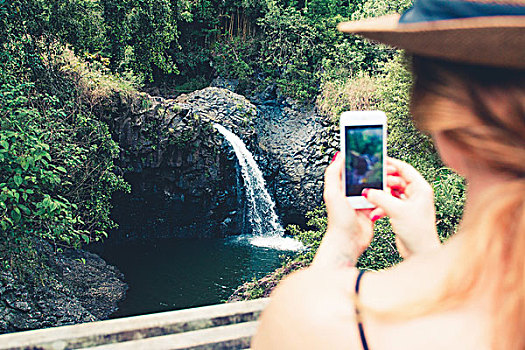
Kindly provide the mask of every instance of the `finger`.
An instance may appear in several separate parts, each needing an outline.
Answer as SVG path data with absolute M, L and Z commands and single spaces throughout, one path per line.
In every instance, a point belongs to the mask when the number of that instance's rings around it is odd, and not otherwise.
M 333 163 L 336 159 L 338 156 L 340 152 L 341 151 L 337 151 L 332 159 L 330 163 Z
M 370 214 L 373 210 L 374 209 L 364 208 L 359 208 L 355 210 L 361 214 L 368 216 L 370 215 Z
M 392 188 L 391 191 L 391 195 L 396 198 L 402 199 L 406 199 L 407 197 L 404 190 L 400 189 Z
M 367 192 L 365 188 L 364 193 L 365 197 L 369 202 L 377 207 L 382 209 L 385 211 L 386 215 L 391 216 L 396 213 L 402 209 L 403 203 L 400 199 L 394 197 L 385 191 L 373 189 L 369 189 Z
M 380 219 L 385 217 L 386 215 L 385 211 L 381 208 L 376 208 L 370 212 L 369 217 L 370 218 L 372 222 L 374 222 Z
M 386 169 L 387 175 L 390 175 L 399 176 L 399 174 L 397 168 L 391 165 L 388 165 L 387 163 Z
M 420 173 L 413 167 L 407 163 L 397 159 L 388 157 L 387 160 L 387 164 L 392 166 L 396 168 L 400 176 L 408 183 L 417 182 L 422 182 L 420 181 L 426 182 Z
M 393 189 L 403 189 L 407 187 L 407 183 L 401 177 L 397 176 L 393 176 L 389 175 L 388 177 L 387 175 L 387 186 Z
M 339 153 L 335 158 L 335 159 L 327 168 L 325 172 L 325 185 L 324 192 L 325 202 L 328 197 L 328 199 L 335 198 L 339 195 L 344 195 L 343 189 L 342 178 L 342 174 L 344 166 L 344 157 Z
M 425 181 L 424 180 L 420 182 L 414 182 L 410 184 L 405 188 L 404 192 L 408 197 L 415 198 L 419 197 L 422 198 L 426 198 L 433 197 L 433 189 L 431 185 Z

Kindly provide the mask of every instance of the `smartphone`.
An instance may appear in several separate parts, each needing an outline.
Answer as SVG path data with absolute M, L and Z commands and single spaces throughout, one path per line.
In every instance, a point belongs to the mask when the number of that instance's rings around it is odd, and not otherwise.
M 357 209 L 374 208 L 361 194 L 363 189 L 367 188 L 378 189 L 384 189 L 386 185 L 386 123 L 387 121 L 385 113 L 380 111 L 350 111 L 342 113 L 340 118 L 341 146 L 341 152 L 345 158 L 344 178 L 345 194 L 348 200 L 353 207 Z

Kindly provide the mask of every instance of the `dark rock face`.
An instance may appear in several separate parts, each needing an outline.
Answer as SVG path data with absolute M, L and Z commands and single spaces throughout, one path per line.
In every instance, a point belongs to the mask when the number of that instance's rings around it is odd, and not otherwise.
M 179 96 L 176 100 L 143 95 L 140 102 L 122 99 L 113 105 L 108 121 L 111 131 L 122 149 L 119 164 L 132 188 L 132 193 L 116 196 L 114 216 L 120 227 L 121 238 L 189 237 L 208 238 L 248 232 L 250 228 L 245 216 L 244 191 L 238 162 L 231 146 L 212 126 L 216 122 L 229 129 L 242 139 L 263 171 L 270 193 L 276 202 L 278 213 L 285 223 L 304 224 L 304 215 L 322 202 L 323 171 L 339 146 L 328 127 L 327 121 L 312 107 L 305 107 L 281 95 L 272 85 L 258 94 L 250 97 L 254 103 L 228 89 L 212 87 Z
M 132 194 L 121 194 L 115 197 L 114 217 L 120 226 L 119 233 L 126 236 L 112 239 L 153 239 L 163 237 L 207 238 L 243 233 L 248 229 L 242 204 L 243 188 L 235 155 L 230 145 L 212 125 L 216 122 L 232 130 L 247 141 L 253 138 L 253 121 L 257 111 L 246 99 L 227 90 L 209 88 L 187 95 L 182 95 L 176 100 L 145 96 L 147 107 L 133 108 L 135 104 L 122 99 L 111 112 L 110 129 L 122 148 L 119 165 L 132 187 Z
M 324 170 L 339 146 L 339 142 L 328 140 L 336 135 L 335 131 L 329 131 L 329 125 L 324 117 L 312 106 L 301 106 L 291 99 L 281 96 L 270 87 L 254 98 L 259 111 L 259 116 L 256 121 L 256 127 L 258 138 L 258 146 L 263 153 L 265 174 L 270 186 L 270 190 L 275 196 L 277 206 L 280 210 L 284 223 L 304 224 L 304 218 L 306 213 L 322 203 L 323 180 Z
M 117 303 L 124 298 L 127 286 L 123 281 L 123 275 L 114 267 L 107 264 L 99 256 L 83 251 L 67 250 L 62 253 L 54 254 L 51 248 L 46 242 L 39 246 L 39 254 L 48 257 L 51 267 L 50 276 L 44 279 L 45 285 L 32 286 L 16 279 L 12 274 L 5 272 L 0 273 L 0 333 L 5 333 L 87 322 L 104 319 L 117 310 Z
M 250 101 L 241 96 L 222 88 L 210 88 L 181 96 L 178 100 L 190 103 L 195 110 L 217 121 L 231 120 L 235 126 L 230 129 L 244 140 L 259 166 L 263 170 L 269 191 L 276 202 L 276 207 L 284 224 L 292 223 L 303 224 L 306 213 L 322 203 L 323 177 L 324 171 L 330 160 L 339 148 L 338 134 L 325 117 L 320 114 L 314 106 L 303 106 L 292 99 L 281 95 L 273 84 L 249 97 Z M 231 113 L 237 109 L 257 111 L 252 123 L 244 123 L 242 117 L 231 117 Z M 236 81 L 216 79 L 214 84 L 232 90 L 236 87 Z

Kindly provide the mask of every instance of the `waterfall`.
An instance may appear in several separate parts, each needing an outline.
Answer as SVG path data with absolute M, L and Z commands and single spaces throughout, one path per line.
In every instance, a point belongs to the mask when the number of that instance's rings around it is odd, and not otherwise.
M 213 125 L 227 140 L 232 146 L 238 159 L 243 179 L 245 184 L 246 198 L 248 202 L 248 217 L 255 235 L 262 236 L 272 235 L 277 236 L 283 236 L 284 230 L 280 224 L 277 216 L 275 212 L 275 204 L 266 189 L 265 182 L 262 173 L 250 152 L 239 137 L 229 131 L 219 124 Z
M 303 246 L 300 243 L 290 238 L 283 238 L 284 231 L 275 212 L 275 204 L 271 198 L 266 188 L 266 184 L 261 171 L 250 152 L 240 138 L 219 124 L 214 124 L 214 127 L 223 135 L 233 148 L 241 168 L 241 172 L 245 186 L 246 198 L 248 206 L 248 217 L 254 236 L 250 238 L 250 243 L 255 245 L 272 247 L 282 249 L 298 250 Z

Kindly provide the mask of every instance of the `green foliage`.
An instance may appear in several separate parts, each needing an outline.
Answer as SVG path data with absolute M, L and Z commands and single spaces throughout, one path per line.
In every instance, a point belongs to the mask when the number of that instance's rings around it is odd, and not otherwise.
M 127 69 L 131 69 L 132 62 L 134 61 L 133 48 L 130 44 L 132 37 L 131 27 L 129 21 L 129 13 L 132 7 L 132 2 L 129 0 L 99 0 L 102 8 L 107 40 L 106 54 L 111 58 L 111 65 L 114 71 L 122 71 Z
M 261 65 L 264 71 L 276 80 L 286 94 L 302 99 L 306 99 L 314 94 L 316 90 L 315 84 L 310 84 L 314 78 L 315 61 L 317 54 L 322 55 L 321 48 L 317 46 L 318 42 L 318 33 L 307 18 L 302 15 L 300 11 L 293 7 L 282 8 L 278 6 L 270 6 L 269 10 L 259 23 L 262 28 L 263 34 L 266 39 L 262 42 L 261 56 L 262 60 Z
M 436 221 L 437 227 L 441 240 L 444 241 L 452 235 L 453 235 L 460 222 L 463 212 L 463 208 L 465 201 L 465 182 L 462 177 L 447 168 L 439 168 L 434 174 L 434 179 L 432 183 L 435 194 L 436 214 Z
M 389 224 L 386 219 L 378 221 L 375 226 L 375 234 L 370 246 L 358 260 L 358 267 L 361 268 L 377 270 L 392 266 L 398 263 L 401 259 L 395 247 L 395 240 Z M 303 252 L 298 254 L 292 261 L 301 263 L 297 266 L 309 265 L 312 261 L 326 231 L 327 226 L 326 207 L 322 205 L 307 214 L 308 221 L 307 224 L 311 229 L 303 230 L 293 224 L 288 227 L 290 234 L 303 243 L 308 248 Z
M 337 24 L 362 12 L 366 3 L 354 2 L 344 5 L 343 1 L 312 0 L 314 1 L 305 1 L 302 5 L 296 2 L 268 1 L 264 15 L 257 21 L 260 28 L 260 48 L 257 55 L 253 55 L 250 60 L 253 71 L 262 70 L 269 79 L 275 81 L 285 94 L 301 100 L 311 100 L 318 92 L 320 82 L 362 71 L 375 72 L 380 68 L 380 64 L 393 56 L 394 50 L 381 45 L 376 45 L 357 37 L 345 35 L 336 30 Z M 367 8 L 367 14 L 377 15 L 401 10 L 407 6 L 407 1 L 394 1 L 388 6 L 378 6 L 374 9 Z
M 176 24 L 173 18 L 174 14 L 169 0 L 141 0 L 136 2 L 135 8 L 130 12 L 129 17 L 130 24 L 133 41 L 133 52 L 134 58 L 132 66 L 132 70 L 144 73 L 149 81 L 153 81 L 157 74 L 161 72 L 168 74 L 177 72 L 176 68 L 172 59 L 166 52 L 173 43 L 176 37 Z
M 102 13 L 103 10 L 99 1 L 73 0 L 52 0 L 50 1 L 40 1 L 43 11 L 47 17 L 46 24 L 50 26 L 48 30 L 76 48 L 80 52 L 100 53 L 107 47 L 107 38 L 106 29 Z
M 109 217 L 109 202 L 112 191 L 125 188 L 123 180 L 112 173 L 113 159 L 118 153 L 118 148 L 111 139 L 106 126 L 67 101 L 62 101 L 55 96 L 39 94 L 30 83 L 15 86 L 4 84 L 0 90 L 1 107 L 0 112 L 2 116 L 0 136 L 0 143 L 2 147 L 0 159 L 0 170 L 1 178 L 10 180 L 1 184 L 0 206 L 5 211 L 0 224 L 2 228 L 10 231 L 14 234 L 30 234 L 61 243 L 74 246 L 100 239 L 113 224 Z
M 67 237 L 63 236 L 65 228 L 71 223 L 73 227 L 79 219 L 72 217 L 71 213 L 74 208 L 63 196 L 54 196 L 57 188 L 62 182 L 61 175 L 66 173 L 66 169 L 60 166 L 56 166 L 51 163 L 52 159 L 49 153 L 50 147 L 35 136 L 20 132 L 2 129 L 0 133 L 0 176 L 7 181 L 0 184 L 0 207 L 3 212 L 0 222 L 1 229 L 5 232 L 14 232 L 21 228 L 32 232 L 42 227 L 42 237 L 54 240 L 70 240 L 69 233 Z M 74 233 L 83 234 L 81 230 Z
M 1 8 L 7 15 L 0 22 L 5 30 L 0 38 L 4 50 L 0 56 L 0 258 L 3 268 L 34 277 L 39 277 L 41 264 L 34 243 L 39 240 L 48 240 L 56 246 L 76 247 L 103 238 L 114 225 L 109 216 L 111 194 L 118 189 L 126 190 L 127 186 L 121 177 L 115 175 L 113 160 L 118 154 L 118 146 L 111 138 L 107 126 L 93 115 L 86 93 L 91 90 L 81 86 L 81 80 L 72 79 L 71 71 L 64 70 L 65 62 L 58 58 L 62 52 L 42 30 L 48 23 L 44 14 L 61 9 L 53 8 L 55 4 L 33 1 L 23 8 L 15 2 Z M 36 13 L 42 15 L 29 22 L 27 15 Z
M 303 100 L 310 100 L 317 94 L 320 82 L 345 74 L 349 75 L 364 70 L 375 73 L 380 63 L 391 57 L 394 51 L 383 46 L 372 44 L 357 37 L 344 35 L 336 30 L 337 23 L 350 19 L 401 11 L 411 2 L 407 0 L 386 1 L 382 0 L 365 1 L 319 0 L 296 1 L 292 0 L 227 0 L 174 1 L 164 0 L 100 0 L 96 1 L 78 0 L 29 0 L 23 3 L 15 1 L 7 5 L 6 12 L 13 16 L 19 16 L 28 34 L 38 36 L 52 36 L 72 45 L 77 55 L 90 55 L 101 62 L 108 63 L 114 73 L 130 71 L 150 82 L 174 81 L 177 86 L 197 80 L 209 82 L 213 74 L 241 80 L 241 88 L 254 88 L 249 83 L 255 75 L 276 82 L 285 94 Z
M 344 111 L 367 110 L 375 109 L 379 101 L 380 97 L 377 91 L 378 77 L 369 75 L 363 72 L 350 77 L 341 77 L 334 79 L 327 80 L 322 84 L 321 93 L 317 99 L 317 105 L 322 113 L 328 116 L 331 121 L 334 125 L 338 125 L 340 114 Z
M 254 277 L 250 283 L 251 285 L 248 292 L 247 298 L 250 300 L 261 298 L 264 296 L 265 289 L 261 286 L 260 281 L 255 278 Z
M 351 16 L 352 20 L 357 20 L 370 17 L 375 17 L 385 15 L 392 13 L 401 13 L 408 9 L 412 5 L 412 0 L 374 0 L 372 1 L 363 1 L 357 11 L 353 12 Z
M 307 0 L 304 4 L 304 12 L 306 16 L 314 18 L 322 19 L 339 15 L 343 16 L 348 17 L 362 6 L 363 2 L 362 0 L 351 1 L 335 0 Z
M 54 0 L 48 1 L 38 0 L 16 1 L 4 2 L 2 9 L 4 13 L 3 22 L 4 36 L 12 34 L 26 34 L 34 38 L 50 38 L 59 39 L 64 44 L 70 44 L 78 55 L 90 54 L 102 61 L 111 60 L 111 66 L 114 72 L 121 72 L 131 70 L 151 81 L 163 74 L 178 73 L 177 68 L 170 54 L 170 49 L 178 47 L 177 19 L 179 15 L 180 4 L 174 4 L 167 0 L 127 0 L 123 1 L 109 0 L 92 1 L 84 0 Z
M 253 39 L 251 40 L 244 40 L 239 37 L 234 37 L 230 39 L 215 43 L 212 51 L 214 66 L 219 75 L 226 78 L 235 78 L 243 80 L 249 79 L 254 73 L 254 68 L 251 62 L 256 55 L 256 44 Z
M 388 119 L 388 142 L 387 144 L 389 156 L 403 160 L 411 164 L 423 174 L 428 181 L 432 181 L 433 172 L 442 167 L 442 164 L 430 138 L 417 130 L 414 125 L 409 112 L 410 91 L 412 82 L 404 56 L 400 55 L 382 65 L 382 74 L 376 84 L 378 88 L 379 102 L 377 105 L 377 109 L 385 111 Z

